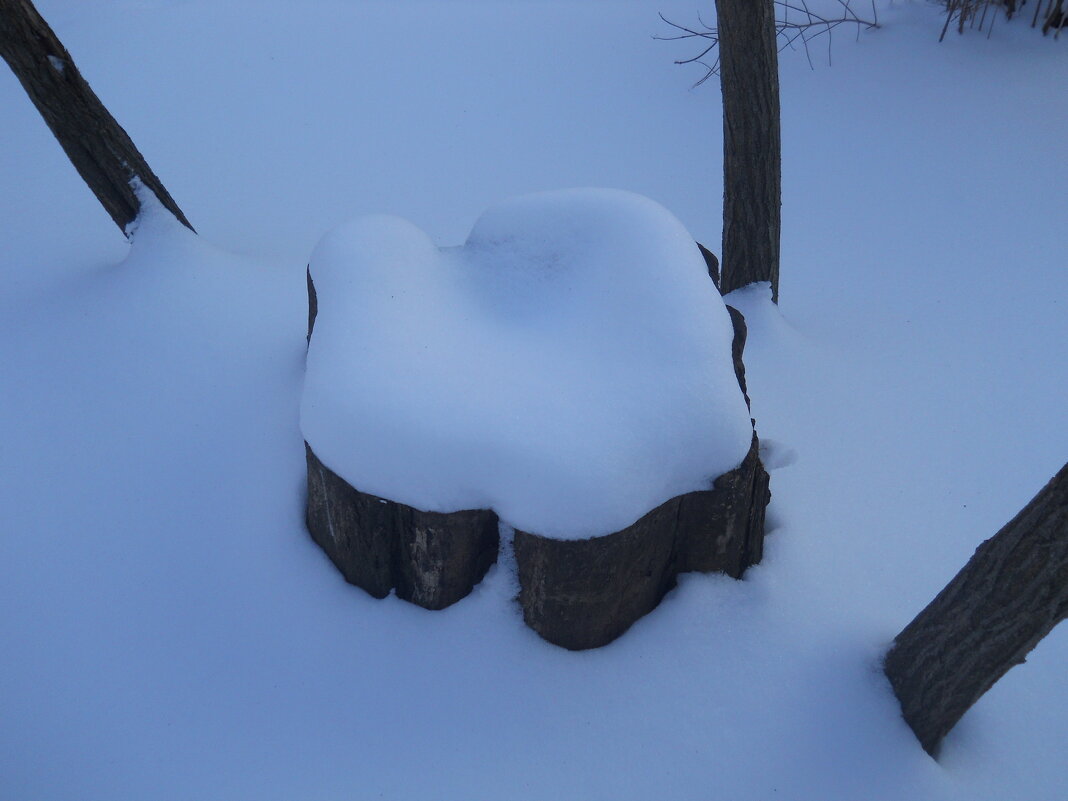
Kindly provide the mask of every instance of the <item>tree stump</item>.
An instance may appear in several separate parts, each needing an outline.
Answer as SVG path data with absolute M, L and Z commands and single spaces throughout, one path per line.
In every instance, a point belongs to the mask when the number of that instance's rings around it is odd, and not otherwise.
M 547 641 L 574 650 L 605 646 L 659 604 L 683 571 L 723 572 L 737 579 L 762 557 L 765 509 L 770 499 L 769 478 L 759 459 L 759 442 L 754 429 L 751 448 L 740 466 L 716 478 L 707 489 L 691 492 L 666 501 L 623 530 L 585 540 L 558 540 L 517 529 L 514 544 L 520 590 L 518 598 L 526 623 Z M 497 515 L 490 510 L 465 510 L 449 513 L 426 512 L 357 490 L 323 464 L 305 442 L 308 471 L 307 525 L 312 537 L 349 581 L 381 599 L 394 589 L 399 597 L 429 609 L 441 609 L 468 595 L 496 559 L 499 542 Z M 747 332 L 743 314 L 728 306 L 734 332 L 732 355 L 737 379 L 748 406 L 743 355 Z M 309 272 L 307 279 L 309 298 L 308 339 L 312 336 L 317 310 L 316 291 Z

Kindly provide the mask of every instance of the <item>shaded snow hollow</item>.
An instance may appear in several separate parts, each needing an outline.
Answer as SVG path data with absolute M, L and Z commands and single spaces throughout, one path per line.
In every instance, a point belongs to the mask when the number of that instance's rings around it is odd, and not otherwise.
M 318 315 L 308 355 L 301 418 L 304 436 L 324 462 L 356 488 L 428 511 L 492 508 L 511 526 L 558 538 L 580 538 L 618 531 L 669 498 L 701 488 L 742 461 L 751 443 L 751 420 L 732 367 L 732 324 L 691 235 L 665 208 L 642 196 L 617 190 L 579 189 L 532 194 L 507 201 L 482 214 L 462 247 L 438 248 L 417 226 L 396 217 L 370 216 L 342 225 L 326 235 L 314 250 L 310 267 L 318 297 Z

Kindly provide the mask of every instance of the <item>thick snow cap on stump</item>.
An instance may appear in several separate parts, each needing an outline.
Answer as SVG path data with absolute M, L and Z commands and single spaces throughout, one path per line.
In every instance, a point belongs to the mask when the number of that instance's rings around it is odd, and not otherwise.
M 732 366 L 732 323 L 692 237 L 667 210 L 643 196 L 615 190 L 579 189 L 540 193 L 509 200 L 483 213 L 463 246 L 439 249 L 416 225 L 392 216 L 367 216 L 334 229 L 316 246 L 309 269 L 317 291 L 318 313 L 309 350 L 301 416 L 303 434 L 321 461 L 359 490 L 428 511 L 490 508 L 513 527 L 557 538 L 581 538 L 619 531 L 670 497 L 709 487 L 712 479 L 740 465 L 750 446 L 753 427 Z

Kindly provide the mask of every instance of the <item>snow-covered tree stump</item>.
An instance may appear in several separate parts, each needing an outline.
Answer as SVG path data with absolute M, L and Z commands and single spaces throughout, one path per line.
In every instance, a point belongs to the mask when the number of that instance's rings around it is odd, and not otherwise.
M 770 499 L 769 478 L 759 459 L 759 441 L 754 431 L 751 449 L 740 467 L 717 478 L 708 490 L 689 493 L 669 500 L 618 533 L 581 540 L 560 540 L 516 530 L 514 544 L 520 590 L 519 599 L 526 623 L 547 641 L 574 650 L 598 647 L 613 641 L 658 604 L 683 572 L 723 572 L 737 579 L 762 557 L 765 509 Z M 468 595 L 496 559 L 499 546 L 498 517 L 490 510 L 465 510 L 449 513 L 426 512 L 357 490 L 323 464 L 305 442 L 308 474 L 307 526 L 312 536 L 349 582 L 382 599 L 394 588 L 399 597 L 429 609 L 441 609 Z M 743 353 L 747 332 L 743 315 L 728 305 L 734 332 L 732 355 L 740 388 L 746 393 Z M 315 320 L 315 290 L 309 274 L 309 339 Z
M 580 190 L 519 198 L 483 216 L 462 248 L 438 249 L 412 224 L 392 218 L 367 218 L 339 228 L 319 243 L 308 270 L 309 352 L 302 413 L 308 468 L 307 528 L 347 579 L 379 598 L 391 593 L 430 609 L 442 608 L 466 596 L 497 558 L 499 514 L 512 527 L 523 615 L 529 626 L 550 642 L 572 649 L 599 647 L 613 640 L 658 604 L 683 571 L 722 571 L 736 578 L 761 558 L 768 487 L 750 414 L 742 356 L 747 332 L 742 314 L 725 306 L 715 286 L 714 256 L 697 248 L 675 219 L 645 198 L 604 190 Z
M 381 599 L 395 589 L 398 597 L 428 609 L 443 609 L 468 595 L 495 562 L 499 548 L 498 516 L 490 510 L 464 510 L 447 513 L 425 511 L 357 490 L 321 462 L 306 441 L 307 489 L 306 524 L 311 535 L 348 582 Z M 317 312 L 316 291 L 309 269 L 307 276 L 309 314 L 307 338 L 310 343 Z

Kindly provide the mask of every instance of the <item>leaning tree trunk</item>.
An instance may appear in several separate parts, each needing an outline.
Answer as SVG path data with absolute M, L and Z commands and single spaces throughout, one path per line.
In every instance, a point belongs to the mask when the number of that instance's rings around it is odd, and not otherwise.
M 977 549 L 970 561 L 939 595 L 898 635 L 886 657 L 884 669 L 901 704 L 903 715 L 927 752 L 935 756 L 942 739 L 982 694 L 1013 666 L 1024 662 L 1026 654 L 1068 614 L 1068 463 L 1017 516 Z
M 140 204 L 133 185 L 138 181 L 153 192 L 162 203 L 181 223 L 193 230 L 191 225 L 125 132 L 107 110 L 81 75 L 68 52 L 29 0 L 0 0 L 0 54 L 9 65 L 79 173 L 123 233 L 139 213 Z
M 754 282 L 771 282 L 773 302 L 778 300 L 781 190 L 780 163 L 780 114 L 774 5 L 772 0 L 716 0 L 724 131 L 724 186 L 721 290 L 726 293 Z

